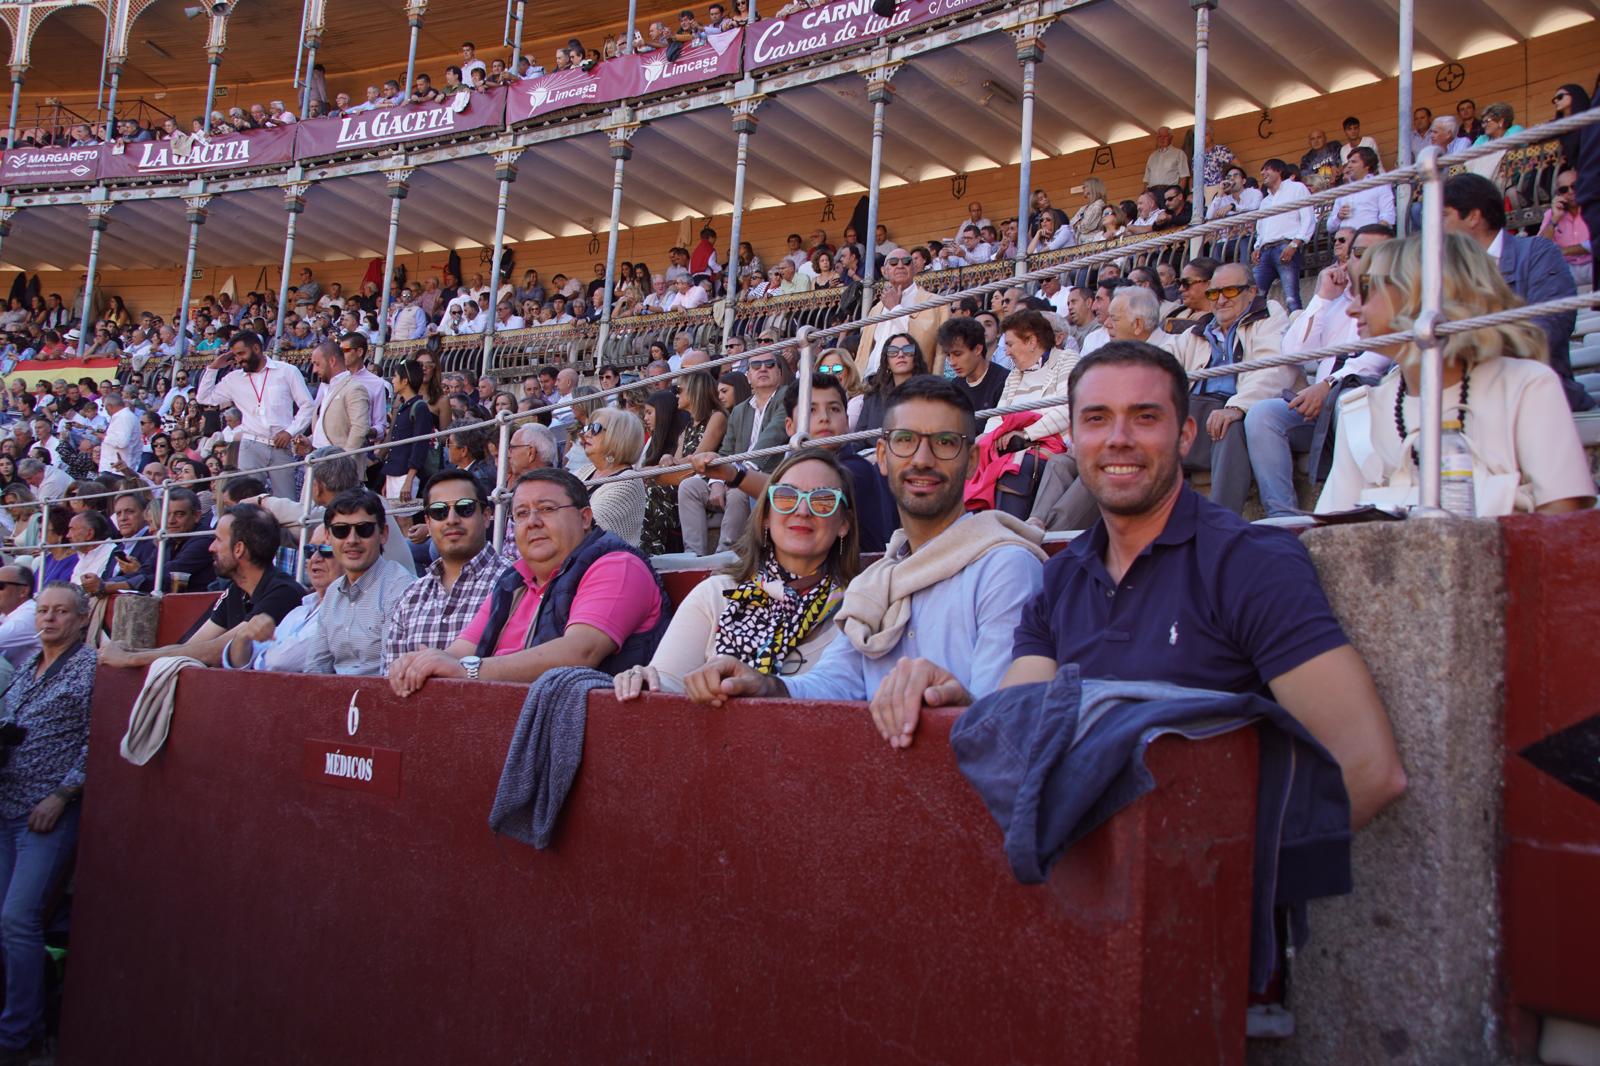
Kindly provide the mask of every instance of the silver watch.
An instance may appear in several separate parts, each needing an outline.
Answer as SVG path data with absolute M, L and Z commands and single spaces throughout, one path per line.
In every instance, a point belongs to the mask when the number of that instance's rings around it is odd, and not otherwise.
M 474 655 L 461 658 L 460 662 L 464 669 L 469 680 L 477 680 L 479 676 L 481 664 L 481 657 Z

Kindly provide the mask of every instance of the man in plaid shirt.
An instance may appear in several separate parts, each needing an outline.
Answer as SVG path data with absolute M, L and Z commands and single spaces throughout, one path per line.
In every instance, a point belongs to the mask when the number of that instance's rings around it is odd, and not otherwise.
M 392 663 L 403 654 L 424 648 L 444 648 L 453 642 L 488 597 L 505 565 L 488 541 L 489 515 L 488 499 L 482 486 L 463 469 L 442 469 L 430 478 L 423 489 L 424 519 L 439 558 L 428 567 L 402 597 L 383 637 L 382 668 L 386 674 Z

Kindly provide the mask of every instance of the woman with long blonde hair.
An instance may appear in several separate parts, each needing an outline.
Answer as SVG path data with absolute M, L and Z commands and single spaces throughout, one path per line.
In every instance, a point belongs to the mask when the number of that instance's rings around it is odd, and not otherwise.
M 1079 244 L 1103 239 L 1103 217 L 1107 209 L 1107 195 L 1104 183 L 1100 178 L 1091 176 L 1084 181 L 1083 185 L 1085 202 L 1074 214 L 1069 224 L 1076 232 Z
M 1473 457 L 1474 505 L 1478 517 L 1523 512 L 1557 513 L 1585 508 L 1594 503 L 1595 487 L 1558 375 L 1549 368 L 1545 334 L 1533 321 L 1449 333 L 1443 340 L 1443 420 L 1458 422 Z M 1343 510 L 1365 503 L 1404 505 L 1417 502 L 1421 358 L 1415 343 L 1375 348 L 1399 363 L 1378 385 L 1349 391 L 1340 398 L 1334 464 L 1316 507 L 1318 513 Z M 1421 236 L 1379 243 L 1350 265 L 1357 292 L 1348 312 L 1357 319 L 1363 338 L 1412 329 L 1422 303 Z M 1476 317 L 1521 306 L 1484 250 L 1468 237 L 1448 233 L 1444 238 L 1444 322 Z

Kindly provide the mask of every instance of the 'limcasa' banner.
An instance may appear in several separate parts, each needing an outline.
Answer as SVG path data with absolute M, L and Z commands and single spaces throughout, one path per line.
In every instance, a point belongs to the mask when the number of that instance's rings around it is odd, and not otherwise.
M 301 159 L 440 136 L 504 124 L 507 89 L 495 88 L 483 93 L 461 94 L 442 104 L 410 104 L 347 115 L 309 120 L 296 124 L 297 136 L 294 155 Z
M 708 35 L 707 43 L 683 49 L 676 60 L 667 60 L 665 50 L 619 57 L 602 62 L 588 72 L 575 68 L 553 72 L 512 86 L 507 116 L 512 124 L 573 107 L 601 105 L 736 74 L 740 71 L 742 30 Z
M 980 6 L 989 0 L 902 0 L 888 19 L 872 13 L 872 0 L 837 0 L 783 18 L 758 22 L 749 32 L 745 47 L 745 70 L 752 70 L 833 50 L 859 45 L 930 20 L 955 14 Z
M 290 125 L 242 132 L 201 140 L 189 138 L 136 142 L 106 146 L 100 160 L 100 177 L 113 178 L 193 174 L 291 162 L 295 155 L 296 125 Z
M 27 185 L 81 185 L 91 183 L 99 177 L 102 145 L 78 147 L 14 149 L 6 152 L 0 166 L 0 186 Z

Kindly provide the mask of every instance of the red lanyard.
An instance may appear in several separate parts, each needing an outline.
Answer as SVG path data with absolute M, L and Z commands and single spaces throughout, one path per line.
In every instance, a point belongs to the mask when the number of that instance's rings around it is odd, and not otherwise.
M 270 373 L 270 366 L 264 370 L 261 388 L 257 390 L 252 377 L 247 372 L 246 376 L 247 382 L 251 388 L 257 400 L 258 411 L 264 406 L 264 397 L 268 382 L 268 376 Z

